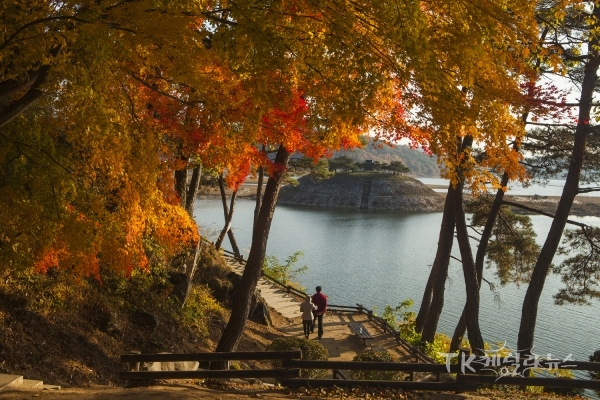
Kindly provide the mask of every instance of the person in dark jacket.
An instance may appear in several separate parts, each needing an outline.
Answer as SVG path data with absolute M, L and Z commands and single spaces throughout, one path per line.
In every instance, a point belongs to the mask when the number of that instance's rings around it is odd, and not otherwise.
M 313 326 L 313 332 L 314 330 L 314 325 L 318 320 L 318 339 L 321 339 L 323 332 L 323 316 L 327 310 L 327 304 L 328 304 L 326 295 L 321 292 L 322 290 L 321 286 L 316 286 L 316 293 L 312 297 L 312 301 L 317 308 L 315 312 L 314 311 L 315 319 Z

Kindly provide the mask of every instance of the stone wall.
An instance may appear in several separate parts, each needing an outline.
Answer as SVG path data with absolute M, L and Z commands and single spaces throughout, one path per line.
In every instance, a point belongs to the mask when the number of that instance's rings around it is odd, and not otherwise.
M 314 181 L 310 176 L 305 176 L 299 179 L 300 184 L 296 186 L 286 186 L 281 189 L 278 204 L 334 207 L 381 210 L 415 211 L 420 212 L 434 212 L 443 210 L 444 198 L 414 178 L 378 173 L 354 173 L 352 174 L 337 174 L 332 178 L 318 182 Z

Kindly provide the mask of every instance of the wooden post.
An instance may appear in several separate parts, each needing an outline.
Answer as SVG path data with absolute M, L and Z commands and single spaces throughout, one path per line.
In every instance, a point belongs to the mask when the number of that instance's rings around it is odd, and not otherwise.
M 300 353 L 299 361 L 300 360 L 302 359 L 302 352 L 301 348 L 297 347 L 293 347 L 289 349 L 293 351 L 299 351 Z M 300 369 L 299 372 L 299 378 L 302 378 L 302 369 Z
M 471 354 L 471 352 L 470 348 L 466 348 L 464 347 L 459 349 L 459 358 L 458 362 L 459 366 L 460 367 L 456 377 L 456 383 L 462 383 L 463 381 L 462 377 L 463 378 L 467 371 L 465 366 L 463 366 L 463 360 L 468 359 Z M 457 391 L 454 393 L 459 394 L 463 392 Z M 464 375 L 463 373 L 464 370 Z
M 129 371 L 133 371 L 136 372 L 140 371 L 140 362 L 130 362 L 128 368 Z M 131 354 L 137 354 L 135 355 L 141 354 L 141 351 L 136 350 L 132 350 L 128 353 Z

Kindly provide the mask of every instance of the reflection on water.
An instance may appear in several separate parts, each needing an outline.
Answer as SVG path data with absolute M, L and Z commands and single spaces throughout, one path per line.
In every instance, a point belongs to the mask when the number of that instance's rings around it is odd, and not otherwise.
M 381 312 L 386 305 L 395 306 L 404 299 L 414 299 L 417 312 L 436 249 L 442 213 L 421 214 L 277 206 L 268 243 L 267 254 L 275 256 L 281 261 L 300 249 L 304 254 L 299 265 L 309 265 L 309 270 L 299 278 L 311 292 L 316 285 L 321 285 L 333 304 L 351 305 L 357 303 L 376 308 Z M 552 296 L 561 285 L 559 277 L 552 275 L 548 277 L 540 303 L 536 332 L 535 353 L 563 358 L 572 353 L 574 359 L 587 360 L 589 355 L 600 346 L 600 321 L 596 319 L 598 303 L 591 306 L 554 306 Z M 484 284 L 482 291 L 480 312 L 482 332 L 485 340 L 491 343 L 506 341 L 509 347 L 515 349 L 520 318 L 520 309 L 526 287 L 509 286 L 496 288 L 497 296 Z M 451 335 L 461 312 L 465 298 L 462 271 L 458 262 L 451 260 L 444 307 L 438 331 Z M 236 207 L 233 228 L 240 248 L 248 250 L 250 245 L 254 202 L 240 199 Z M 223 214 L 219 200 L 198 200 L 195 214 L 203 233 L 212 231 L 214 239 L 223 222 Z M 532 220 L 541 244 L 550 226 L 550 219 L 542 216 L 533 216 Z M 585 222 L 600 226 L 600 217 L 585 217 Z M 495 283 L 493 271 L 487 269 L 485 278 Z M 453 254 L 458 257 L 458 250 L 456 245 Z

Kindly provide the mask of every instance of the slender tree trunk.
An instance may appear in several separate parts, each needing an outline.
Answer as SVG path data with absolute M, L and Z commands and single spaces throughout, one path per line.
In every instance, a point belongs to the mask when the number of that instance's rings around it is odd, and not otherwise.
M 231 225 L 235 203 L 237 195 L 237 190 L 232 193 L 229 209 L 225 204 L 224 208 L 225 214 L 225 225 L 220 234 L 216 242 L 215 243 L 215 247 L 219 250 L 221 246 L 226 234 L 231 233 Z
M 476 255 L 475 262 L 475 266 L 477 277 L 478 286 L 481 287 L 482 278 L 485 256 L 489 242 L 497 216 L 501 208 L 504 195 L 504 190 L 498 189 L 491 208 L 482 233 Z M 467 328 L 466 317 L 467 309 L 466 304 L 462 313 L 453 335 L 450 347 L 450 352 L 453 352 L 459 349 L 463 338 Z M 504 173 L 501 180 L 502 187 L 505 187 L 508 183 L 509 178 L 507 173 Z
M 200 181 L 201 173 L 201 166 L 199 165 L 194 168 L 186 196 L 185 208 L 188 213 L 193 217 L 194 211 L 194 206 L 198 191 Z
M 600 57 L 597 49 L 600 43 L 593 34 L 592 39 L 588 44 L 588 53 L 591 58 L 586 63 L 581 88 L 579 112 L 570 163 L 563 191 L 552 223 L 546 239 L 532 273 L 531 279 L 524 299 L 518 337 L 518 350 L 525 354 L 530 353 L 534 343 L 534 335 L 539 301 L 550 266 L 561 240 L 571 207 L 579 188 L 579 180 L 585 152 L 586 143 L 590 128 L 589 123 L 594 90 L 597 80 L 597 71 L 600 65 Z M 597 21 L 600 17 L 600 8 L 594 7 L 593 14 Z
M 234 254 L 236 258 L 240 259 L 242 258 L 237 242 L 233 233 L 233 230 L 230 228 L 227 233 L 230 243 L 232 247 L 232 251 Z
M 422 340 L 432 343 L 434 339 L 444 302 L 444 293 L 452 247 L 454 240 L 455 217 L 453 205 L 453 193 L 455 189 L 450 185 L 447 192 L 440 231 L 438 241 L 438 247 L 430 275 L 432 296 L 430 304 L 427 310 L 423 325 L 422 334 Z
M 256 224 L 258 219 L 259 212 L 261 207 L 262 197 L 262 193 L 264 178 L 264 168 L 260 167 L 258 171 L 257 189 L 256 194 L 256 202 L 254 214 L 254 224 Z
M 180 204 L 189 214 L 193 219 L 193 208 L 194 200 L 197 194 L 200 171 L 200 166 L 194 167 L 194 169 L 191 181 L 188 188 L 188 172 L 187 167 L 181 170 L 175 171 L 175 190 L 180 199 Z M 191 245 L 187 253 L 182 255 L 183 258 L 179 267 L 183 267 L 185 272 L 191 280 L 195 271 L 196 264 L 199 256 L 199 243 L 192 247 Z M 185 299 L 182 303 L 185 304 Z
M 284 171 L 288 164 L 290 154 L 284 147 L 280 146 L 275 159 L 276 170 L 270 174 L 265 190 L 257 221 L 253 229 L 253 237 L 250 251 L 241 281 L 235 289 L 231 316 L 216 348 L 216 352 L 228 352 L 235 351 L 243 332 L 248 316 L 251 299 L 261 274 L 267 245 L 268 237 Z
M 436 272 L 434 269 L 433 265 L 428 278 L 419 310 L 415 322 L 415 328 L 418 333 L 422 333 L 423 328 L 431 302 L 433 291 L 433 283 Z
M 224 227 L 215 243 L 215 248 L 220 249 L 226 233 L 227 234 L 231 243 L 233 252 L 237 258 L 241 256 L 241 255 L 236 241 L 232 230 L 231 229 L 231 224 L 233 217 L 235 202 L 237 195 L 237 190 L 232 193 L 230 207 L 228 207 L 224 182 L 223 175 L 221 174 L 218 181 L 224 213 L 225 223 Z
M 459 183 L 454 194 L 454 202 L 456 223 L 457 239 L 459 246 L 463 268 L 466 292 L 466 316 L 468 332 L 472 353 L 481 354 L 484 348 L 484 345 L 479 325 L 479 289 L 478 280 L 468 235 L 463 204 L 463 184 Z
M 483 354 L 484 344 L 479 325 L 479 305 L 480 301 L 478 279 L 469 239 L 463 203 L 463 196 L 464 178 L 461 166 L 458 167 L 458 183 L 453 193 L 453 203 L 455 214 L 455 219 L 457 238 L 460 251 L 466 290 L 466 319 L 469 339 L 472 352 L 476 354 Z M 471 136 L 466 136 L 458 147 L 461 153 L 472 146 L 473 140 Z
M 180 205 L 184 208 L 186 204 L 187 186 L 187 168 L 183 168 L 185 169 L 175 171 L 175 190 L 180 200 Z

